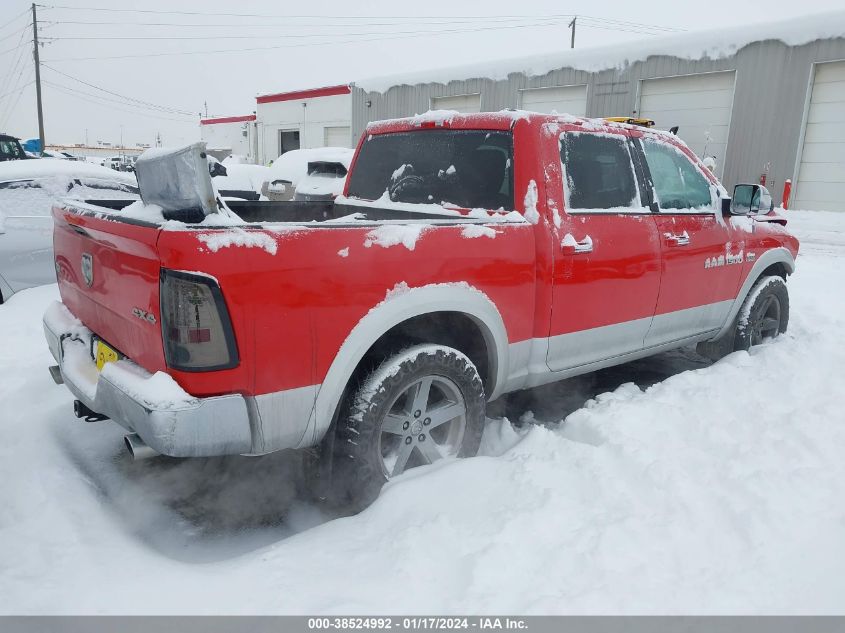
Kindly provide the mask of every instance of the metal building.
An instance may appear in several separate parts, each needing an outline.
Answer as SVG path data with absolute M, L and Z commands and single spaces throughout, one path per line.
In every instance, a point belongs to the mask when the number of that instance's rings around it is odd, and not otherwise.
M 479 66 L 440 70 L 403 77 L 356 82 L 352 91 L 352 127 L 356 139 L 369 121 L 413 115 L 432 109 L 450 109 L 462 112 L 493 111 L 510 108 L 598 117 L 635 115 L 654 119 L 661 130 L 679 125 L 679 135 L 700 156 L 715 156 L 717 174 L 729 189 L 739 182 L 765 182 L 779 203 L 786 178 L 794 182 L 790 207 L 845 211 L 845 13 L 835 13 L 768 25 L 745 25 L 739 29 L 661 38 L 624 46 L 566 51 L 557 56 L 496 62 L 493 72 Z

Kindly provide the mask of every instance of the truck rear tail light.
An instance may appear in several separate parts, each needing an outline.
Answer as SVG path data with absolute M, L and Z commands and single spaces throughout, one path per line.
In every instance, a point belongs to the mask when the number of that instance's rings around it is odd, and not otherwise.
M 161 322 L 166 362 L 168 366 L 174 369 L 191 372 L 227 369 L 237 366 L 239 362 L 237 347 L 227 308 L 218 284 L 212 278 L 185 272 L 161 269 Z

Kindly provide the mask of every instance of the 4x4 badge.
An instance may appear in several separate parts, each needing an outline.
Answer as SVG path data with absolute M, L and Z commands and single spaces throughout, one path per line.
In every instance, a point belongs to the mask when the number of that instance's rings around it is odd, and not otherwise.
M 94 281 L 93 258 L 91 254 L 83 252 L 81 260 L 81 271 L 85 282 L 88 287 L 92 286 Z
M 132 309 L 133 315 L 152 324 L 156 324 L 156 319 L 154 315 L 139 308 L 136 307 Z

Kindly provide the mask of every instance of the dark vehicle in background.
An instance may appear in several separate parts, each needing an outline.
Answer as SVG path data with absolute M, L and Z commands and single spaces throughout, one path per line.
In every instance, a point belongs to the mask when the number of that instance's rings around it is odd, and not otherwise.
M 0 134 L 0 162 L 12 160 L 21 160 L 30 158 L 25 152 L 21 145 L 18 138 L 4 134 Z

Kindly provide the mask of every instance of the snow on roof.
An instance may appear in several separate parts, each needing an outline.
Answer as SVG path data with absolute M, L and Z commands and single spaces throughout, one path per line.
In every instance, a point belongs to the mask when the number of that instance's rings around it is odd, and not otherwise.
M 691 32 L 609 46 L 565 50 L 549 54 L 503 59 L 480 63 L 372 78 L 354 82 L 357 87 L 370 92 L 385 92 L 393 86 L 427 83 L 446 83 L 450 81 L 480 78 L 503 80 L 510 74 L 521 72 L 528 76 L 541 76 L 559 68 L 570 68 L 590 72 L 625 66 L 658 54 L 693 60 L 709 58 L 714 59 L 729 57 L 745 46 L 754 42 L 768 40 L 779 40 L 790 46 L 797 46 L 821 39 L 845 37 L 845 12 L 840 11 L 813 15 L 776 22 L 749 24 L 713 30 Z
M 124 183 L 133 186 L 137 185 L 135 177 L 131 173 L 120 172 L 83 161 L 76 161 L 54 158 L 40 158 L 28 160 L 6 161 L 0 163 L 0 182 L 33 179 L 57 176 L 66 176 L 72 178 L 84 177 L 105 179 Z

